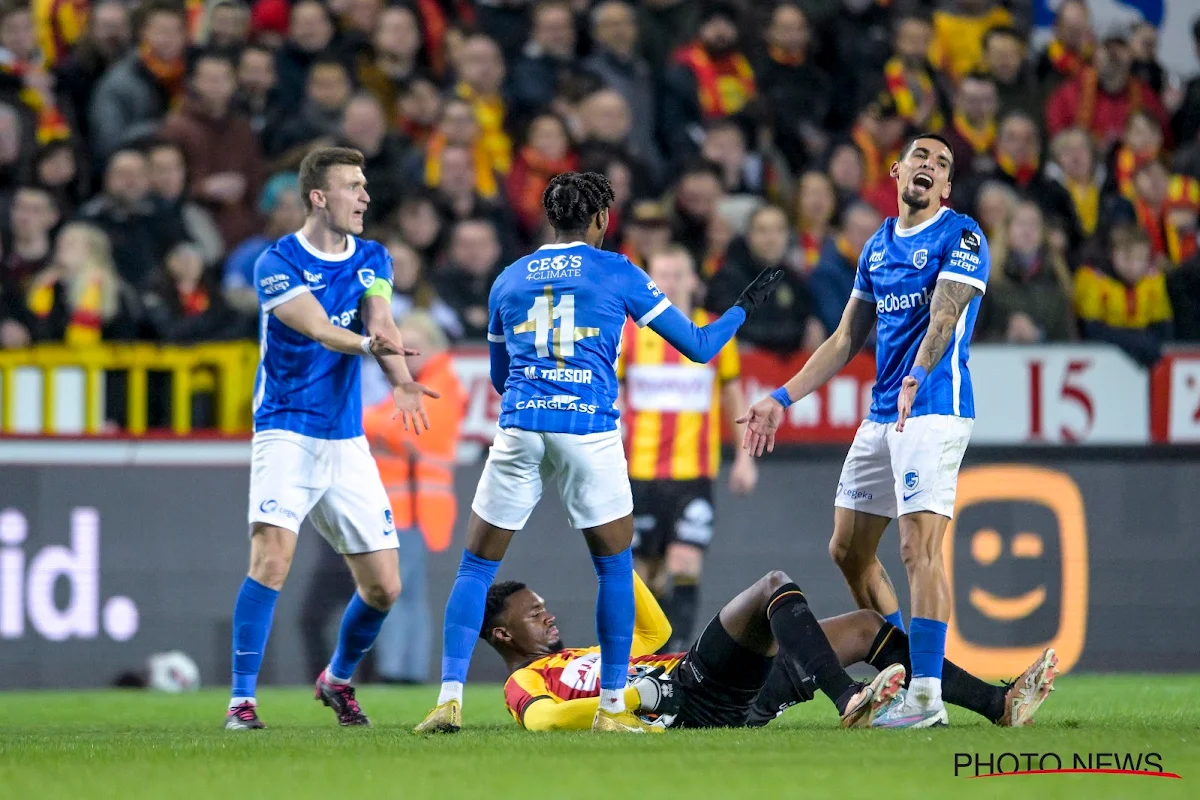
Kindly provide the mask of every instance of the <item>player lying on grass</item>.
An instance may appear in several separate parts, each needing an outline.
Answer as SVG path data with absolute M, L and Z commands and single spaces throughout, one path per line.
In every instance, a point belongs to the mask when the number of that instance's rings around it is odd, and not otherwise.
M 792 705 L 812 699 L 818 689 L 834 702 L 844 727 L 868 727 L 892 705 L 904 701 L 903 684 L 909 659 L 907 636 L 872 610 L 859 610 L 817 623 L 800 588 L 784 572 L 772 571 L 734 598 L 713 618 L 687 653 L 653 654 L 669 639 L 672 628 L 651 592 L 639 578 L 635 580 L 635 629 L 626 706 L 669 727 L 762 727 Z M 598 648 L 565 648 L 554 618 L 539 595 L 522 583 L 509 581 L 491 586 L 481 636 L 501 655 L 511 672 L 504 689 L 506 705 L 518 723 L 528 730 L 590 730 L 598 703 Z M 1057 659 L 1049 648 L 1015 683 L 990 685 L 948 662 L 944 664 L 945 700 L 973 711 L 1001 726 L 1026 726 L 1052 690 Z M 882 670 L 870 684 L 856 683 L 842 668 L 861 661 Z

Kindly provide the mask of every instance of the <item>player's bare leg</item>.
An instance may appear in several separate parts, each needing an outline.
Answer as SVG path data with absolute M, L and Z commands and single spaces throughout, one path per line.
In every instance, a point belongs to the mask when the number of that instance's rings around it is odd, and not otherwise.
M 339 636 L 338 646 L 329 664 L 317 678 L 314 690 L 315 698 L 334 711 L 340 726 L 368 726 L 370 722 L 360 707 L 349 679 L 362 657 L 373 644 L 383 620 L 401 591 L 398 557 L 395 548 L 344 556 L 355 582 L 356 593 L 346 610 Z
M 878 724 L 882 727 L 930 727 L 947 725 L 948 719 L 942 697 L 941 676 L 945 652 L 945 628 L 951 609 L 949 584 L 945 571 L 941 544 L 950 518 L 932 512 L 922 511 L 903 515 L 899 520 L 902 559 L 908 575 L 911 598 L 912 628 L 909 638 L 913 676 L 905 700 L 897 703 L 883 714 Z
M 252 730 L 266 727 L 258 717 L 255 697 L 257 677 L 260 670 L 272 620 L 275 602 L 289 572 L 296 547 L 297 535 L 293 531 L 263 523 L 254 523 L 251 529 L 248 576 L 239 594 L 234 616 L 250 620 L 233 631 L 232 696 L 225 720 L 225 728 L 232 730 Z
M 704 561 L 704 549 L 685 542 L 673 541 L 668 545 L 666 555 L 666 570 L 672 596 L 668 614 L 674 630 L 667 651 L 685 651 L 692 640 L 698 609 L 698 589 Z
M 859 612 L 833 620 L 830 629 L 816 620 L 800 588 L 782 571 L 771 571 L 724 606 L 718 616 L 720 626 L 737 644 L 758 655 L 776 657 L 775 665 L 795 687 L 809 679 L 836 705 L 845 727 L 857 727 L 869 722 L 874 711 L 890 702 L 902 689 L 906 670 L 899 664 L 882 671 L 870 685 L 857 684 L 842 668 L 842 660 L 861 656 L 871 644 L 868 635 L 871 621 L 878 631 L 879 619 L 873 612 Z M 831 631 L 844 640 L 840 643 L 843 653 L 835 650 L 828 635 Z M 709 626 L 702 635 L 720 635 Z
M 437 705 L 413 731 L 417 733 L 456 733 L 462 727 L 462 699 L 463 683 L 466 673 L 474 643 L 478 638 L 484 610 L 482 606 L 461 609 L 463 618 L 473 621 L 478 617 L 473 630 L 466 621 L 450 620 L 450 606 L 456 600 L 455 592 L 468 582 L 483 585 L 481 594 L 476 588 L 475 596 L 485 597 L 488 588 L 515 532 L 490 524 L 472 510 L 468 523 L 466 548 L 447 607 L 447 617 L 443 632 L 443 675 L 442 686 Z M 449 657 L 450 652 L 465 652 L 466 656 Z M 455 677 L 450 675 L 451 670 L 455 671 Z
M 633 516 L 629 514 L 616 520 L 583 530 L 583 534 L 597 572 L 599 587 L 597 603 L 597 628 L 601 644 L 601 683 L 600 704 L 593 722 L 593 731 L 630 733 L 663 732 L 663 728 L 655 728 L 645 725 L 635 714 L 624 707 L 623 696 L 625 676 L 628 672 L 629 648 L 632 642 L 632 590 L 627 598 L 613 596 L 625 580 L 632 581 L 632 557 L 630 551 L 634 533 Z M 624 620 L 613 620 L 603 612 L 615 600 L 621 600 L 628 604 L 628 631 L 613 629 L 619 626 L 624 628 Z M 607 677 L 619 672 L 620 687 L 604 686 Z M 612 650 L 624 654 L 613 658 Z
M 830 556 L 843 575 L 858 608 L 873 610 L 902 629 L 898 598 L 893 585 L 877 555 L 879 541 L 890 523 L 891 518 L 835 506 L 834 515 L 834 532 L 829 545 Z

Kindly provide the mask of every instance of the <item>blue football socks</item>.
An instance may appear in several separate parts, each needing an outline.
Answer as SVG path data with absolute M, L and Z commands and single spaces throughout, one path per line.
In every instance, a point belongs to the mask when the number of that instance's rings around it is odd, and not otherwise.
M 262 666 L 263 656 L 273 620 L 273 614 L 279 592 L 264 585 L 247 576 L 240 587 L 233 614 L 232 669 L 232 697 L 240 700 L 255 698 L 257 678 Z
M 462 700 L 461 691 L 466 679 L 471 657 L 483 623 L 487 592 L 493 581 L 501 562 L 488 560 L 464 551 L 452 590 L 447 601 L 443 632 L 442 678 L 443 688 L 439 704 L 450 699 Z
M 602 710 L 615 712 L 625 710 L 623 694 L 628 675 L 630 651 L 632 646 L 635 610 L 634 605 L 633 561 L 631 549 L 627 549 L 613 556 L 591 556 L 598 579 L 598 591 L 596 613 L 597 631 L 601 649 L 600 696 Z
M 388 612 L 374 608 L 365 602 L 356 591 L 345 609 L 340 626 L 337 645 L 329 666 L 330 677 L 341 682 L 348 682 L 360 662 L 377 638 Z
M 903 622 L 902 612 L 898 609 L 896 611 L 884 616 L 885 620 L 891 624 L 902 633 L 907 632 Z

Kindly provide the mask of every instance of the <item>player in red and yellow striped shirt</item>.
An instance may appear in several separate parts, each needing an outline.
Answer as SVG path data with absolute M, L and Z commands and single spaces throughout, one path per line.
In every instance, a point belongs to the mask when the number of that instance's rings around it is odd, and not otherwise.
M 713 519 L 713 482 L 719 470 L 722 409 L 735 433 L 741 429 L 734 421 L 745 404 L 736 340 L 731 340 L 709 364 L 692 363 L 654 332 L 627 322 L 617 366 L 617 377 L 622 380 L 623 427 L 634 505 L 634 565 L 665 606 L 676 635 L 670 646 L 678 650 L 689 641 L 695 627 L 704 550 L 711 540 Z M 692 308 L 699 280 L 691 257 L 683 247 L 667 247 L 650 258 L 647 273 L 669 300 L 699 326 L 711 320 L 706 310 Z M 746 450 L 738 448 L 731 471 L 730 486 L 734 494 L 749 494 L 757 484 L 757 468 Z

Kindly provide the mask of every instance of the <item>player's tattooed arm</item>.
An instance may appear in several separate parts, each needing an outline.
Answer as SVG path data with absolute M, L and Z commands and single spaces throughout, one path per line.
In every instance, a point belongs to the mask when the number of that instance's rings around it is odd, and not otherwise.
M 981 292 L 975 287 L 956 280 L 937 280 L 931 301 L 929 327 L 919 347 L 914 363 L 930 372 L 938 364 L 945 353 L 959 320 L 969 304 Z

